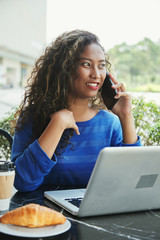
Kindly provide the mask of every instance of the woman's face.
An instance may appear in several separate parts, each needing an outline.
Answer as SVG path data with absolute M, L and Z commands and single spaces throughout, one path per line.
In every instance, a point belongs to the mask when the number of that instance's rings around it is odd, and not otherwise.
M 87 46 L 86 47 L 84 51 L 81 55 L 80 60 L 77 67 L 76 72 L 73 78 L 74 82 L 73 85 L 74 91 L 76 98 L 92 98 L 96 96 L 104 81 L 106 74 L 106 62 L 104 53 L 102 49 L 99 45 L 95 44 L 91 44 Z

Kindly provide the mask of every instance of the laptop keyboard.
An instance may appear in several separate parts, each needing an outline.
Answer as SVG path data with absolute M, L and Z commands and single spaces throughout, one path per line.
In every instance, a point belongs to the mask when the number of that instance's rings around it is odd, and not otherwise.
M 81 203 L 82 199 L 82 197 L 80 198 L 69 198 L 65 199 L 65 200 L 74 205 L 77 207 L 79 207 Z

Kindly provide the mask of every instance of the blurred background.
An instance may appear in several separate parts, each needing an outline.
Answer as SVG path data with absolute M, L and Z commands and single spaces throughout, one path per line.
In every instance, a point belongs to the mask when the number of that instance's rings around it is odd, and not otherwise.
M 0 0 L 0 120 L 14 107 L 19 105 L 22 99 L 23 93 L 23 88 L 26 84 L 36 60 L 43 52 L 46 46 L 60 34 L 73 29 L 83 29 L 93 32 L 99 36 L 101 43 L 109 54 L 112 65 L 112 70 L 119 81 L 123 81 L 126 85 L 127 90 L 132 92 L 133 96 L 145 95 L 146 99 L 155 101 L 160 105 L 160 29 L 159 25 L 160 21 L 160 13 L 159 15 L 160 4 L 160 0 L 98 0 L 57 0 Z

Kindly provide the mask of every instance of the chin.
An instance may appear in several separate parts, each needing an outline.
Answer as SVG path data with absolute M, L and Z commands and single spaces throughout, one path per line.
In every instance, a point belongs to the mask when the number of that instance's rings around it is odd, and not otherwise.
M 98 92 L 95 93 L 97 94 L 93 94 L 89 97 L 91 98 L 95 98 L 98 94 Z

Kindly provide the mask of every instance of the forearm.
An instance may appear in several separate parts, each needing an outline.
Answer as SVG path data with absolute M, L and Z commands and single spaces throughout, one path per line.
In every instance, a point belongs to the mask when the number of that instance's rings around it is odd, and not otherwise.
M 59 142 L 64 131 L 63 125 L 59 122 L 54 121 L 54 119 L 52 119 L 42 134 L 38 140 L 39 144 L 45 153 L 47 154 L 49 158 L 53 158 L 52 157 L 56 149 Z
M 14 183 L 17 190 L 22 191 L 30 191 L 34 190 L 42 184 L 44 176 L 48 174 L 50 172 L 51 168 L 55 166 L 56 164 L 56 156 L 54 160 L 55 161 L 50 160 L 46 154 L 44 152 L 39 145 L 37 139 L 26 148 L 22 150 L 23 144 L 20 145 L 18 139 L 19 136 L 16 135 L 16 137 L 14 141 L 12 152 L 12 161 L 14 161 L 16 165 L 16 170 L 15 181 Z M 22 139 L 21 142 L 23 143 Z
M 128 115 L 130 116 L 120 117 L 119 118 L 121 123 L 123 135 L 123 142 L 127 144 L 132 144 L 137 142 L 137 135 L 135 127 L 133 115 Z

